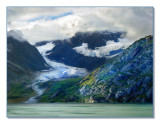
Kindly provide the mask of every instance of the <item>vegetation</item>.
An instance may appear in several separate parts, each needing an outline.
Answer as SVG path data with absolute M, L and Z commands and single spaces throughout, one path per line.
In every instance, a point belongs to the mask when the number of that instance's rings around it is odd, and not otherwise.
M 40 87 L 44 87 L 47 88 L 43 94 L 41 97 L 40 95 L 39 102 L 67 102 L 74 101 L 74 102 L 78 101 L 78 96 L 75 95 L 77 94 L 74 94 L 76 90 L 78 85 L 77 84 L 83 79 L 81 78 L 70 78 L 72 79 L 67 79 L 59 81 L 50 81 L 43 83 L 39 84 Z
M 35 94 L 34 90 L 30 87 L 29 88 L 27 87 L 25 82 L 21 83 L 23 82 L 19 83 L 16 83 L 11 85 L 11 89 L 8 91 L 7 95 L 8 103 L 14 103 L 17 102 L 15 103 L 20 102 L 27 100 L 29 97 L 36 95 Z

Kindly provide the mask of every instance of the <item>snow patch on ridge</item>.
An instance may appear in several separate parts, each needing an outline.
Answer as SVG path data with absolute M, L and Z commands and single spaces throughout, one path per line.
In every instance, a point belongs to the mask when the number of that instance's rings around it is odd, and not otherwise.
M 118 37 L 119 42 L 109 41 L 107 41 L 105 46 L 99 47 L 98 47 L 94 50 L 88 48 L 88 44 L 86 43 L 82 43 L 82 45 L 77 47 L 72 48 L 77 52 L 86 56 L 97 57 L 105 57 L 109 58 L 110 56 L 110 52 L 115 50 L 124 49 L 125 49 L 130 46 L 133 42 L 130 42 L 128 39 L 124 38 L 123 39 L 119 38 Z M 118 55 L 117 53 L 116 55 Z M 113 54 L 112 56 L 114 56 Z

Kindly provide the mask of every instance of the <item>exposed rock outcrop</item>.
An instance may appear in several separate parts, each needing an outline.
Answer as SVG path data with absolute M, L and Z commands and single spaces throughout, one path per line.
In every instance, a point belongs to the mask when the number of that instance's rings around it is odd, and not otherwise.
M 153 90 L 153 40 L 152 36 L 148 36 L 146 37 L 141 39 L 137 41 L 136 41 L 128 48 L 116 59 L 111 62 L 106 63 L 105 65 L 99 68 L 90 74 L 79 84 L 80 88 L 76 91 L 86 100 L 83 102 L 99 102 L 120 103 L 145 103 L 152 102 Z

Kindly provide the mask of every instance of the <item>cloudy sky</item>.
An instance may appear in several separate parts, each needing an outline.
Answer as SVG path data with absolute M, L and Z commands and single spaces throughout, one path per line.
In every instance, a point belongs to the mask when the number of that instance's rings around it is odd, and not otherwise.
M 107 30 L 115 32 L 118 31 L 123 31 L 127 32 L 127 38 L 129 41 L 133 41 L 145 36 L 152 34 L 153 16 L 153 8 L 149 7 L 93 7 L 7 7 L 7 30 L 17 30 L 21 32 L 24 38 L 28 40 L 32 45 L 39 41 L 48 40 L 52 40 L 69 38 L 73 36 L 76 32 L 95 31 Z

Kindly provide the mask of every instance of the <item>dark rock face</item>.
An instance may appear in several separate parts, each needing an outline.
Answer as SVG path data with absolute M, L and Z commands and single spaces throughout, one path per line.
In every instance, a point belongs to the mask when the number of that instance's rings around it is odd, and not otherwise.
M 106 31 L 101 31 L 99 32 L 86 32 L 82 33 L 80 32 L 75 34 L 72 38 L 63 40 L 62 42 L 61 40 L 53 41 L 51 42 L 55 44 L 55 47 L 51 50 L 46 52 L 48 53 L 47 57 L 52 60 L 68 65 L 82 68 L 86 68 L 87 70 L 91 71 L 98 67 L 102 65 L 106 62 L 106 58 L 101 58 L 95 57 L 85 56 L 82 54 L 76 52 L 73 48 L 76 47 L 81 46 L 83 42 L 88 44 L 88 48 L 92 50 L 96 49 L 96 47 L 98 47 L 105 46 L 107 41 L 110 40 L 114 40 L 112 41 L 118 42 L 118 38 L 119 38 L 126 33 L 122 32 L 114 32 L 114 33 Z M 114 55 L 123 51 L 123 49 L 118 49 L 120 50 L 112 51 L 111 50 L 110 55 Z M 48 43 L 44 41 L 44 42 L 37 43 L 36 46 L 45 44 Z
M 11 37 L 8 37 L 7 40 L 8 49 L 9 51 L 7 53 L 7 60 L 15 64 L 20 66 L 22 68 L 26 70 L 28 69 L 34 71 L 39 71 L 47 68 L 48 66 L 44 59 L 43 58 L 40 54 L 38 50 L 33 46 L 31 45 L 27 42 L 21 42 Z
M 103 98 L 103 102 L 116 103 L 145 103 L 152 102 L 153 97 L 153 40 L 152 36 L 148 36 L 139 40 L 134 43 L 129 47 L 116 59 L 112 61 L 107 63 L 102 67 L 98 69 L 92 73 L 88 76 L 81 82 L 79 90 L 76 91 L 83 97 L 85 97 L 87 102 L 90 102 L 89 98 L 92 96 L 98 96 L 96 98 L 92 97 L 92 102 L 97 102 L 102 101 L 102 97 Z
M 60 43 L 54 47 L 55 48 L 48 52 L 51 54 L 47 55 L 47 56 L 49 59 L 54 60 L 61 63 L 65 63 L 64 64 L 76 67 L 85 68 L 88 70 L 92 70 L 104 64 L 105 62 L 105 58 L 90 57 L 86 56 L 83 55 L 78 53 L 74 50 L 72 48 L 67 42 L 62 42 Z
M 33 46 L 37 47 L 45 45 L 51 41 L 42 41 L 37 43 Z
M 33 46 L 31 45 L 26 41 L 19 41 L 16 39 L 12 37 L 7 37 L 7 78 L 8 90 L 10 89 L 10 85 L 13 83 L 24 83 L 25 81 L 28 82 L 33 78 L 33 72 L 34 72 L 49 68 L 49 67 L 43 58 L 40 54 L 38 50 Z
M 83 43 L 88 43 L 88 47 L 91 49 L 96 49 L 94 48 L 104 46 L 106 45 L 106 41 L 112 40 L 116 42 L 118 42 L 118 38 L 120 38 L 123 34 L 125 37 L 125 32 L 116 32 L 112 33 L 114 32 L 104 31 L 98 31 L 100 32 L 96 31 L 98 32 L 84 32 L 86 33 L 79 32 L 75 34 L 75 36 L 70 39 L 72 44 L 71 46 L 74 47 L 80 46 Z

